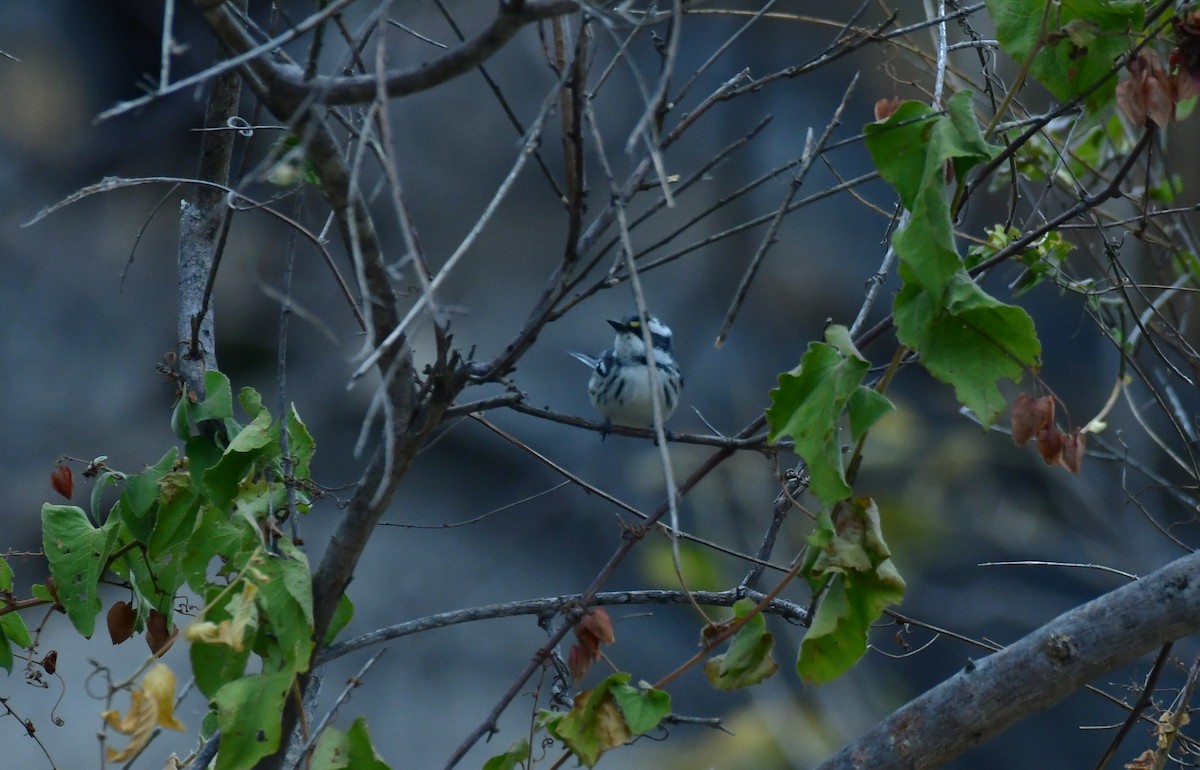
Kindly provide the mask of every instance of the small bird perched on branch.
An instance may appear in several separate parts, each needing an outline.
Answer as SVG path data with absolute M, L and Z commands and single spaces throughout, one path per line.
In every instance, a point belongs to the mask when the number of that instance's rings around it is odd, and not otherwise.
M 650 367 L 653 362 L 658 397 L 664 422 L 677 407 L 683 378 L 672 352 L 672 331 L 655 317 L 646 317 L 646 327 L 650 333 L 651 347 L 648 356 L 640 316 L 635 312 L 619 321 L 607 321 L 616 331 L 613 347 L 597 358 L 573 351 L 568 353 L 594 369 L 587 388 L 592 403 L 605 418 L 606 426 L 616 425 L 638 428 L 652 427 L 654 419 L 653 395 L 650 380 Z

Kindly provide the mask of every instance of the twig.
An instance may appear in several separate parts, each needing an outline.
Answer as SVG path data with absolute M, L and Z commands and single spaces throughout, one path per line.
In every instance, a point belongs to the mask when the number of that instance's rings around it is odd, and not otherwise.
M 388 649 L 384 648 L 369 658 L 354 676 L 350 678 L 340 694 L 328 711 L 314 727 L 308 740 L 300 751 L 297 759 L 293 766 L 294 769 L 299 768 L 300 764 L 313 748 L 325 728 L 336 715 L 341 706 L 347 702 L 352 691 L 361 685 L 364 678 L 370 669 Z
M 857 72 L 844 91 L 842 98 L 832 117 L 819 139 L 813 143 L 810 129 L 798 171 L 792 178 L 787 192 L 740 281 L 716 339 L 716 347 L 721 348 L 749 289 L 750 285 L 769 249 L 775 242 L 779 228 L 815 159 L 820 155 L 836 127 L 840 125 L 842 114 L 858 80 Z
M 404 317 L 382 340 L 352 374 L 352 381 L 360 379 L 378 362 L 380 358 L 405 332 L 413 320 L 426 306 L 427 298 L 433 296 L 469 249 L 511 189 L 528 159 L 540 140 L 546 118 L 557 97 L 560 82 L 548 94 L 510 171 L 470 231 L 430 282 L 427 289 Z
M 687 591 L 663 589 L 564 595 L 501 603 L 440 613 L 374 630 L 324 649 L 316 656 L 315 665 L 322 665 L 362 649 L 401 637 L 458 624 L 525 615 L 543 616 L 559 614 L 568 608 L 582 606 L 622 606 L 690 604 Z M 766 594 L 727 590 L 723 591 L 690 591 L 696 602 L 709 606 L 732 606 L 738 599 L 747 597 L 760 602 Z M 764 611 L 800 625 L 808 621 L 806 611 L 802 605 L 776 598 L 768 604 Z

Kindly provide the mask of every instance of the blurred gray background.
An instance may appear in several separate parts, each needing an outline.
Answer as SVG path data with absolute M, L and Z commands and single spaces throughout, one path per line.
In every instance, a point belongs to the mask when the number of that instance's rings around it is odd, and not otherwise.
M 20 61 L 0 60 L 0 463 L 5 551 L 37 551 L 40 504 L 54 499 L 47 477 L 59 456 L 108 456 L 111 467 L 137 472 L 175 442 L 168 423 L 173 389 L 154 366 L 175 343 L 174 266 L 180 191 L 158 184 L 93 196 L 27 228 L 38 210 L 105 176 L 193 175 L 204 94 L 185 92 L 97 125 L 97 113 L 139 93 L 138 82 L 158 71 L 159 3 L 8 0 L 0 6 L 0 48 Z M 896 562 L 908 581 L 905 614 L 970 636 L 1008 643 L 1081 601 L 1118 585 L 1119 578 L 1094 571 L 977 566 L 980 562 L 1022 558 L 1101 563 L 1142 575 L 1176 555 L 1125 498 L 1115 466 L 1090 461 L 1079 478 L 1045 470 L 1034 453 L 959 416 L 949 389 L 912 368 L 891 393 L 900 408 L 874 433 L 858 492 L 878 498 Z M 349 634 L 452 609 L 583 590 L 621 539 L 616 510 L 575 488 L 559 490 L 460 528 L 442 528 L 547 490 L 560 481 L 553 473 L 471 421 L 450 428 L 419 459 L 386 520 L 435 528 L 383 528 L 375 535 L 350 590 L 358 611 Z M 724 348 L 712 343 L 763 227 L 703 248 L 643 278 L 653 310 L 673 328 L 688 387 L 671 429 L 704 432 L 698 412 L 718 430 L 732 434 L 761 413 L 778 373 L 793 368 L 827 321 L 850 324 L 882 255 L 887 220 L 843 193 L 801 210 L 786 220 Z M 984 653 L 948 638 L 900 660 L 873 650 L 849 676 L 823 687 L 803 687 L 791 670 L 802 631 L 773 621 L 782 671 L 763 686 L 732 694 L 713 692 L 694 670 L 670 688 L 676 713 L 721 718 L 733 735 L 700 727 L 674 727 L 667 742 L 645 738 L 603 760 L 611 768 L 802 768 L 811 766 L 899 705 Z M 531 618 L 458 626 L 394 641 L 341 713 L 341 726 L 365 713 L 381 755 L 395 768 L 437 767 L 483 717 L 545 637 Z M 634 240 L 642 247 L 736 188 L 801 154 L 807 128 L 820 134 L 854 73 L 862 75 L 835 140 L 857 134 L 880 97 L 921 95 L 901 82 L 925 77 L 894 48 L 869 47 L 833 65 L 715 109 L 667 157 L 670 172 L 684 175 L 769 115 L 774 119 L 757 140 L 718 167 Z M 456 247 L 515 160 L 519 141 L 480 77 L 476 74 L 391 105 L 400 169 L 424 248 L 437 265 Z M 488 358 L 516 332 L 562 249 L 563 216 L 546 183 L 531 165 L 444 293 L 457 345 Z M 352 455 L 371 385 L 346 390 L 362 340 L 317 254 L 298 247 L 296 301 L 317 323 L 293 320 L 287 392 L 318 441 L 315 479 L 330 488 L 354 483 L 363 464 Z M 277 290 L 288 231 L 269 216 L 247 212 L 236 217 L 215 292 L 220 364 L 236 386 L 252 385 L 275 405 Z M 60 768 L 98 766 L 101 702 L 87 683 L 94 658 L 122 679 L 147 653 L 139 638 L 114 649 L 102 633 L 80 642 L 62 616 L 53 616 L 41 636 L 42 651 L 58 649 L 60 674 L 45 691 L 24 684 L 20 665 L 0 686 L 17 716 L 30 720 Z M 513 377 L 534 405 L 591 417 L 584 370 L 565 351 L 598 352 L 612 341 L 605 321 L 633 307 L 628 285 L 598 293 L 546 330 Z M 595 435 L 501 411 L 494 421 L 579 475 L 646 511 L 664 494 L 656 450 L 647 441 Z M 1116 356 L 1093 331 L 1082 308 L 1045 287 L 1026 298 L 1045 345 L 1043 376 L 1081 422 L 1099 409 L 1115 377 Z M 1124 712 L 1085 692 L 953 764 L 954 768 L 1090 767 L 1112 734 L 1079 728 L 1121 722 Z M 726 463 L 683 502 L 685 529 L 746 552 L 756 548 L 778 487 L 774 462 L 751 452 Z M 687 608 L 613 609 L 618 640 L 609 657 L 637 679 L 656 680 L 692 654 L 701 624 Z M 776 20 L 738 42 L 695 88 L 686 107 L 747 66 L 756 77 L 808 59 L 830 42 L 836 26 Z M 553 81 L 536 33 L 529 28 L 487 64 L 520 117 L 530 122 Z M 677 248 L 774 209 L 787 191 L 785 174 L 702 221 L 671 244 Z M 632 164 L 620 147 L 642 104 L 622 67 L 597 101 L 619 170 Z M 673 585 L 666 543 L 652 537 L 618 570 L 612 589 Z M 691 73 L 742 19 L 695 16 L 687 19 L 679 72 Z M 179 4 L 177 74 L 189 74 L 211 61 L 212 43 L 188 2 Z M 476 767 L 528 733 L 530 698 L 522 696 L 507 710 L 499 736 L 472 751 L 463 767 Z M 16 717 L 0 718 L 5 768 L 51 767 Z M 194 694 L 181 709 L 190 735 L 164 735 L 134 767 L 160 768 L 168 750 L 187 751 L 205 706 Z M 309 513 L 302 530 L 314 563 L 338 512 L 336 491 Z M 424 35 L 451 42 L 446 24 L 429 3 L 404 3 L 394 13 Z M 747 567 L 708 553 L 692 587 L 729 588 Z M 1141 479 L 1131 491 L 1168 522 L 1192 515 Z M 844 179 L 871 170 L 865 149 L 857 142 L 828 156 Z M 780 10 L 840 20 L 848 13 L 842 2 L 781 3 Z M 330 699 L 367 656 L 361 653 L 332 666 L 324 691 Z M 409 63 L 433 56 L 434 50 L 397 32 L 390 50 Z M 807 532 L 803 516 L 792 516 L 775 559 L 785 563 Z M 478 29 L 495 4 L 450 3 L 465 28 Z M 672 446 L 678 478 L 692 472 L 709 450 Z M 384 196 L 377 209 L 384 241 L 403 251 Z M 1133 668 L 1101 684 L 1127 698 L 1143 669 Z M 35 561 L 13 557 L 21 589 L 44 578 Z M 895 628 L 881 628 L 873 642 L 889 655 L 900 655 Z M 878 183 L 858 190 L 889 212 L 894 198 Z M 801 197 L 837 181 L 821 167 L 805 182 Z M 548 135 L 542 150 L 553 170 L 562 168 L 557 134 Z M 922 19 L 921 3 L 900 2 L 899 26 Z M 319 228 L 324 211 L 310 191 L 302 217 Z M 879 365 L 891 358 L 892 339 L 865 351 Z M 594 213 L 608 196 L 597 172 L 591 177 Z M 656 71 L 653 50 L 632 51 L 644 73 Z M 873 318 L 883 317 L 897 284 L 893 275 Z M 166 659 L 179 672 L 187 666 L 182 643 Z M 915 628 L 905 638 L 916 649 L 932 636 Z M 270 144 L 270 134 L 252 146 L 256 161 Z M 424 330 L 417 335 L 418 356 L 429 356 Z

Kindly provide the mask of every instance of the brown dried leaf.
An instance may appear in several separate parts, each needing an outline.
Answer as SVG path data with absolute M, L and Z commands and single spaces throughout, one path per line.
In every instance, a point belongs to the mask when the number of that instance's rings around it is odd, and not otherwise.
M 578 645 L 572 645 L 569 650 L 568 659 L 568 668 L 572 676 L 577 682 L 585 676 L 593 661 L 592 656 L 587 653 Z
M 1032 438 L 1038 435 L 1040 430 L 1053 426 L 1055 406 L 1053 398 L 1049 395 L 1036 399 L 1027 394 L 1021 393 L 1014 399 L 1011 409 L 1012 438 L 1018 446 L 1023 445 Z
M 577 635 L 581 629 L 587 631 L 597 638 L 600 643 L 611 644 L 615 642 L 615 634 L 610 616 L 603 608 L 596 607 L 589 610 L 576 627 Z
M 167 616 L 155 609 L 151 609 L 146 625 L 145 638 L 151 652 L 159 658 L 168 651 L 178 635 L 178 628 L 173 633 L 168 631 L 168 621 Z
M 1056 465 L 1060 463 L 1062 458 L 1065 435 L 1062 431 L 1052 426 L 1040 430 L 1037 435 L 1038 449 L 1046 465 Z
M 69 500 L 73 497 L 73 474 L 70 467 L 59 463 L 50 475 L 50 480 L 52 488 L 60 495 Z
M 1081 432 L 1077 427 L 1070 435 L 1065 437 L 1063 444 L 1060 464 L 1069 471 L 1078 474 L 1080 470 L 1086 447 L 1086 434 Z
M 885 120 L 897 111 L 903 100 L 898 97 L 878 99 L 874 106 L 874 117 L 876 122 L 880 122 Z
M 1130 77 L 1117 85 L 1116 100 L 1121 110 L 1138 126 L 1145 126 L 1148 119 L 1162 128 L 1174 121 L 1177 88 L 1174 80 L 1167 75 L 1154 51 L 1146 49 L 1126 64 Z
M 134 631 L 135 619 L 135 613 L 131 603 L 124 601 L 118 601 L 112 605 L 107 614 L 107 625 L 111 640 L 114 645 L 119 645 L 131 637 Z

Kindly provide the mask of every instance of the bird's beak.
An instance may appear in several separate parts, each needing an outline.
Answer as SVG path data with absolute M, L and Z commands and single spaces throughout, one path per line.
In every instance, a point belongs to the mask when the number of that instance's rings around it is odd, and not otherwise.
M 618 332 L 622 332 L 627 331 L 627 327 L 619 321 L 607 320 L 607 322 L 612 328 Z

